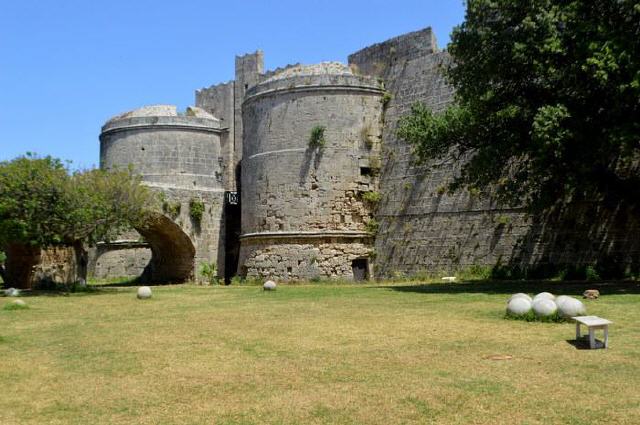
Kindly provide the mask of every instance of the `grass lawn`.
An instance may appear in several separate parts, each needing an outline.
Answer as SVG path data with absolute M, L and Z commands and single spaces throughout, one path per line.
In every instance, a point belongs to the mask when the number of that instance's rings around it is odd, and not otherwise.
M 273 293 L 254 286 L 217 287 L 179 286 L 155 287 L 152 300 L 137 301 L 134 287 L 112 288 L 66 296 L 45 294 L 23 298 L 31 307 L 27 310 L 0 310 L 0 424 L 254 424 L 348 424 L 466 423 L 483 424 L 640 424 L 640 291 L 637 284 L 601 287 L 602 298 L 586 302 L 589 313 L 613 320 L 609 350 L 580 350 L 566 341 L 574 339 L 574 325 L 567 323 L 531 323 L 503 319 L 506 295 L 520 290 L 578 294 L 593 284 L 561 287 L 556 283 L 470 284 L 309 285 L 281 286 Z M 12 300 L 3 298 L 0 307 Z

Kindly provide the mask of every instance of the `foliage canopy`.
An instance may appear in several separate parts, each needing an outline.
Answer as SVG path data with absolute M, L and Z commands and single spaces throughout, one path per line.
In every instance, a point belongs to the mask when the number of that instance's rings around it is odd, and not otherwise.
M 418 163 L 436 158 L 467 159 L 459 176 L 448 188 L 489 189 L 501 201 L 526 205 L 534 209 L 553 206 L 556 202 L 596 198 L 635 205 L 640 198 L 639 158 L 640 150 L 640 0 L 468 0 L 465 22 L 454 29 L 449 50 L 453 59 L 447 70 L 448 80 L 456 90 L 456 102 L 441 114 L 435 114 L 419 103 L 399 124 L 398 135 L 413 144 Z
M 44 247 L 51 245 L 72 243 L 79 240 L 91 243 L 101 240 L 108 240 L 144 219 L 147 210 L 153 203 L 152 193 L 140 183 L 140 178 L 130 170 L 108 171 L 97 169 L 70 173 L 59 159 L 48 157 L 41 158 L 28 154 L 10 161 L 0 162 L 0 247 L 15 244 Z

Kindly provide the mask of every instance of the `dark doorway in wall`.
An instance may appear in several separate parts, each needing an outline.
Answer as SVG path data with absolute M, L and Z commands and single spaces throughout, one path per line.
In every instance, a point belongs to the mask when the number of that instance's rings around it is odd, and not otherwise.
M 238 190 L 234 192 L 225 192 L 224 211 L 225 230 L 224 239 L 225 258 L 224 279 L 225 284 L 230 284 L 232 279 L 236 274 L 238 266 L 240 245 L 239 239 L 241 231 L 240 179 L 240 164 L 238 164 L 235 171 L 236 184 Z
M 364 281 L 369 279 L 368 266 L 368 259 L 364 258 L 360 259 L 356 259 L 352 261 L 352 269 L 355 282 L 356 281 Z

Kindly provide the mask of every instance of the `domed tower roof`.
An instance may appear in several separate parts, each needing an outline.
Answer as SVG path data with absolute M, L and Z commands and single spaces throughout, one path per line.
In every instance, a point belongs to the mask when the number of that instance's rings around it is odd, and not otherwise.
M 125 120 L 133 120 L 141 118 L 148 118 L 153 117 L 157 118 L 166 117 L 191 117 L 214 121 L 218 122 L 219 120 L 211 114 L 203 109 L 193 106 L 187 107 L 184 113 L 180 113 L 175 105 L 148 105 L 115 116 L 108 120 L 103 128 L 108 128 L 113 123 Z
M 289 67 L 248 89 L 246 93 L 245 103 L 253 101 L 256 97 L 282 92 L 328 89 L 351 90 L 355 89 L 368 91 L 383 92 L 376 78 L 356 74 L 345 64 L 338 62 L 323 62 L 318 64 L 308 65 L 297 65 Z
M 264 83 L 295 77 L 327 75 L 341 75 L 350 76 L 354 75 L 350 68 L 345 64 L 338 62 L 322 62 L 322 63 L 310 65 L 296 65 L 286 69 L 265 80 Z

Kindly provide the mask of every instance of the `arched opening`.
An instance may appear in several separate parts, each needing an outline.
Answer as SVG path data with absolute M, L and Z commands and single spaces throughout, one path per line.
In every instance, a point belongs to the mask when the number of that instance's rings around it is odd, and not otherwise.
M 179 283 L 193 279 L 195 252 L 195 248 L 189 236 L 182 230 L 180 226 L 164 215 L 156 213 L 151 216 L 144 225 L 136 228 L 149 244 L 152 253 L 151 260 L 140 278 L 140 282 L 151 283 Z

